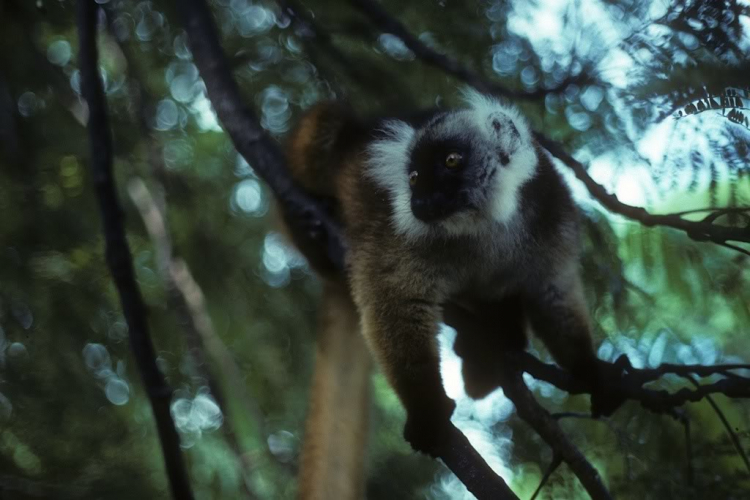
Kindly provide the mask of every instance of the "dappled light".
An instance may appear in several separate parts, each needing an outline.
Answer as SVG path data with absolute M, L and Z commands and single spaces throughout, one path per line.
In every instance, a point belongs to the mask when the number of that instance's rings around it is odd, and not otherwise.
M 69 498 L 291 499 L 305 493 L 303 446 L 311 441 L 342 468 L 356 461 L 338 447 L 354 442 L 364 465 L 358 499 L 514 498 L 494 494 L 507 488 L 519 498 L 750 499 L 750 3 L 745 0 L 635 0 L 447 1 L 191 0 L 168 2 L 109 0 L 0 1 L 0 499 Z M 413 451 L 402 435 L 407 412 L 361 338 L 323 339 L 319 326 L 339 321 L 352 331 L 366 326 L 350 296 L 354 265 L 338 192 L 342 178 L 321 165 L 315 190 L 290 174 L 289 136 L 314 104 L 336 100 L 354 117 L 342 147 L 333 128 L 308 133 L 351 163 L 371 158 L 355 155 L 365 126 L 384 136 L 383 116 L 418 122 L 427 110 L 447 111 L 464 105 L 471 88 L 513 104 L 527 118 L 537 149 L 564 178 L 580 211 L 581 241 L 580 270 L 597 358 L 614 371 L 611 391 L 625 394 L 614 414 L 593 418 L 592 390 L 558 367 L 543 341 L 531 334 L 525 353 L 498 348 L 497 383 L 485 398 L 473 400 L 462 376 L 465 360 L 455 352 L 457 331 L 441 322 L 437 347 L 444 393 L 457 404 L 450 421 L 463 437 L 431 456 Z M 306 427 L 311 392 L 331 379 L 350 392 L 323 409 L 346 424 L 352 404 L 368 426 L 353 436 L 333 425 L 331 441 Z M 344 296 L 355 317 L 320 312 L 333 287 Z M 346 362 L 321 374 L 320 361 L 339 355 Z M 391 193 L 375 189 L 364 196 L 384 201 Z M 389 250 L 388 235 L 379 235 L 378 250 Z M 502 252 L 532 254 L 531 249 L 507 247 Z M 356 213 L 374 220 L 390 214 Z M 194 17 L 203 5 L 211 16 Z M 546 193 L 538 206 L 555 202 Z

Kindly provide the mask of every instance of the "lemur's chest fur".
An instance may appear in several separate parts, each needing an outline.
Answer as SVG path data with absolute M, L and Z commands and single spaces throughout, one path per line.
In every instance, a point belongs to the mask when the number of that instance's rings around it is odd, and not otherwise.
M 518 234 L 514 228 L 507 228 L 499 224 L 495 227 L 488 227 L 486 232 L 465 237 L 437 238 L 427 241 L 411 243 L 404 252 L 421 261 L 421 265 L 426 269 L 440 269 L 439 275 L 445 287 L 444 293 L 450 296 L 460 295 L 469 296 L 488 301 L 498 299 L 515 290 L 527 279 L 529 248 L 524 249 L 524 234 Z

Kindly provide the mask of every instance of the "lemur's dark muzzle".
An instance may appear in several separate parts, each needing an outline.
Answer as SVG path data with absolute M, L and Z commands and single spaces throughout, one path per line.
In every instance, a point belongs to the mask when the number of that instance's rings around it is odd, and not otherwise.
M 438 221 L 448 217 L 463 209 L 467 209 L 472 208 L 467 196 L 462 193 L 454 193 L 449 197 L 441 192 L 437 192 L 425 197 L 413 196 L 411 200 L 411 210 L 416 218 L 428 223 Z

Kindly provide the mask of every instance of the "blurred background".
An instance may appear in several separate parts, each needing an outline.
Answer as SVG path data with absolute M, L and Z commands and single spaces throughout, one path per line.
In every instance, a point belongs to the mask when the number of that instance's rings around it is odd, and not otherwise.
M 271 194 L 221 130 L 191 56 L 175 2 L 99 0 L 105 11 L 99 41 L 101 67 L 114 135 L 115 169 L 138 281 L 149 309 L 149 322 L 160 366 L 175 392 L 170 411 L 180 434 L 192 486 L 198 498 L 293 498 L 314 352 L 314 329 L 320 286 L 303 259 L 278 233 Z M 169 491 L 151 409 L 128 345 L 127 329 L 104 257 L 100 219 L 92 188 L 86 129 L 87 110 L 80 93 L 74 1 L 70 0 L 0 0 L 0 497 L 9 499 L 66 498 L 166 498 Z M 533 125 L 589 165 L 589 174 L 622 201 L 658 213 L 750 205 L 750 129 L 747 118 L 750 67 L 749 2 L 560 0 L 460 2 L 451 0 L 408 2 L 384 0 L 380 5 L 427 45 L 520 96 L 516 101 Z M 607 212 L 571 177 L 585 220 L 584 278 L 601 358 L 612 360 L 624 352 L 636 367 L 654 367 L 662 363 L 750 363 L 750 257 L 713 243 L 697 243 L 677 229 L 653 228 Z M 321 99 L 345 98 L 362 114 L 458 105 L 464 83 L 423 62 L 395 35 L 383 32 L 350 3 L 320 0 L 281 5 L 272 1 L 218 0 L 210 2 L 226 53 L 245 98 L 271 136 L 281 141 L 302 111 Z M 729 424 L 725 425 L 707 400 L 680 409 L 688 425 L 629 403 L 603 422 L 579 417 L 589 411 L 588 400 L 531 379 L 527 381 L 550 412 L 571 412 L 560 424 L 601 473 L 617 498 L 750 498 L 750 471 L 727 430 L 750 453 L 750 403 L 717 395 L 714 400 Z M 522 498 L 530 497 L 552 457 L 549 448 L 518 418 L 500 390 L 478 403 L 466 398 L 460 377 L 460 359 L 451 353 L 453 331 L 441 332 L 445 389 L 459 404 L 453 420 Z M 374 374 L 367 498 L 472 498 L 441 463 L 413 454 L 401 436 L 405 413 L 380 374 Z M 174 299 L 158 253 L 167 247 L 190 268 L 189 288 L 211 326 L 204 349 Z M 540 498 L 586 498 L 574 476 L 564 467 L 553 475 Z M 146 231 L 149 207 L 164 210 L 167 235 Z M 674 389 L 691 383 L 668 376 L 655 386 Z M 729 105 L 712 110 L 709 96 L 724 97 Z M 532 351 L 548 361 L 544 348 L 534 341 Z M 731 213 L 722 223 L 747 224 Z

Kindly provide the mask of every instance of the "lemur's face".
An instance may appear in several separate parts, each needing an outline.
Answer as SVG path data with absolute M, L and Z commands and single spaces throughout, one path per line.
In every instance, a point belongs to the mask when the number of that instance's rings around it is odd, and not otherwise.
M 424 124 L 416 127 L 398 120 L 388 122 L 384 129 L 386 137 L 373 142 L 369 148 L 368 174 L 390 193 L 394 225 L 398 231 L 409 236 L 423 236 L 429 234 L 475 234 L 483 232 L 490 223 L 508 223 L 517 212 L 521 187 L 536 172 L 537 156 L 528 126 L 515 109 L 476 93 L 467 94 L 468 109 L 440 113 Z
M 496 194 L 497 183 L 504 170 L 508 170 L 515 154 L 522 146 L 520 135 L 510 116 L 501 112 L 492 113 L 483 123 L 477 123 L 474 111 L 459 111 L 439 114 L 418 131 L 406 169 L 411 190 L 411 209 L 414 216 L 423 222 L 432 223 L 447 219 L 454 215 L 473 216 L 481 218 L 483 214 L 492 210 L 491 201 Z

